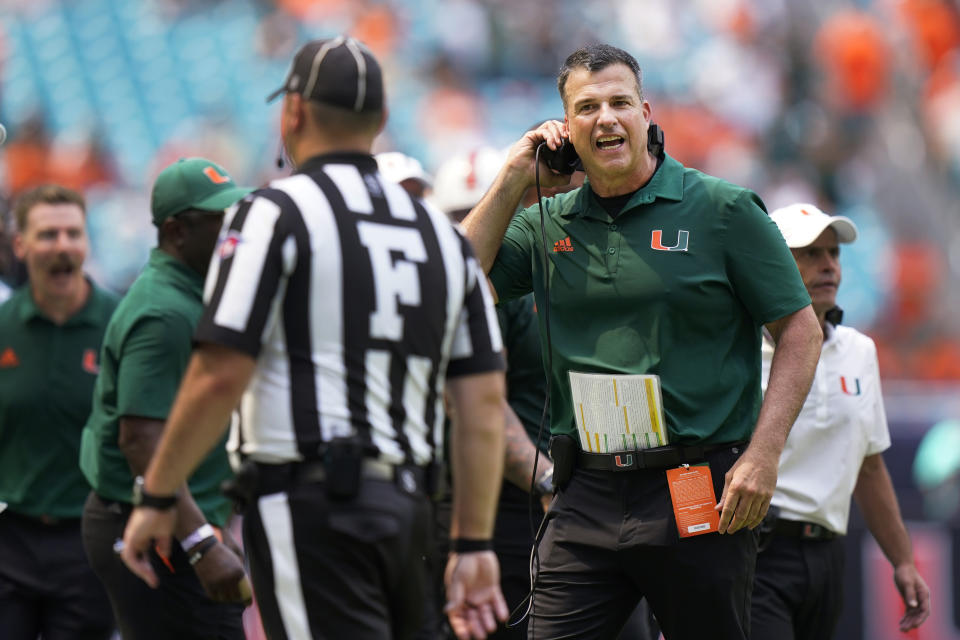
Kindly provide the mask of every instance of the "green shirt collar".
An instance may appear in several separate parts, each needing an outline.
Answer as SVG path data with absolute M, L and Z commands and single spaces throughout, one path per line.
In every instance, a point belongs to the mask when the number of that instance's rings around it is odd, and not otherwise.
M 84 276 L 90 286 L 90 291 L 86 302 L 82 308 L 61 326 L 74 326 L 87 325 L 96 326 L 101 325 L 105 306 L 110 303 L 108 296 L 94 284 L 90 277 Z M 50 323 L 50 320 L 36 304 L 33 298 L 31 285 L 29 283 L 22 288 L 15 304 L 19 306 L 18 313 L 21 321 L 25 323 L 38 318 Z
M 151 249 L 148 266 L 168 274 L 176 283 L 186 288 L 198 297 L 202 298 L 203 293 L 204 279 L 201 275 L 181 261 L 156 246 L 155 248 Z
M 684 166 L 665 153 L 664 161 L 648 183 L 636 192 L 624 208 L 623 212 L 638 206 L 651 203 L 658 198 L 681 201 L 683 194 L 683 188 Z M 605 220 L 611 219 L 606 211 L 595 202 L 592 189 L 589 183 L 589 179 L 585 179 L 583 187 L 578 192 L 575 207 L 568 208 L 559 214 L 564 217 L 571 217 L 577 215 Z

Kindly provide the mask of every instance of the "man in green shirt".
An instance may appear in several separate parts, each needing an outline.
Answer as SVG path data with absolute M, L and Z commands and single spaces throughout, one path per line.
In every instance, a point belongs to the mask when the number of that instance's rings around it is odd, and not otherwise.
M 540 553 L 530 637 L 613 638 L 640 598 L 646 596 L 665 636 L 672 639 L 747 638 L 756 541 L 753 529 L 767 511 L 775 484 L 779 454 L 813 377 L 822 336 L 795 264 L 776 228 L 753 192 L 685 167 L 665 154 L 648 133 L 651 124 L 651 105 L 642 96 L 639 65 L 629 53 L 608 45 L 593 45 L 575 52 L 567 60 L 557 81 L 564 104 L 565 122 L 551 121 L 528 133 L 512 149 L 505 167 L 481 202 L 463 222 L 497 294 L 505 300 L 534 291 L 543 334 L 549 325 L 552 345 L 544 341 L 545 358 L 551 356 L 551 433 L 554 435 L 555 478 L 562 488 L 548 513 Z M 605 413 L 605 402 L 588 396 L 574 409 L 571 374 L 600 374 L 613 406 L 619 399 L 612 376 L 658 375 L 662 396 L 664 431 L 654 403 L 650 408 L 650 422 L 671 444 L 646 451 L 599 440 L 599 431 L 615 432 L 626 404 Z M 543 251 L 538 207 L 511 216 L 521 195 L 534 182 L 536 149 L 543 142 L 553 150 L 569 137 L 588 176 L 583 188 L 544 201 L 547 252 Z M 702 533 L 679 526 L 672 506 L 666 471 L 683 466 L 708 463 L 720 518 Z M 760 405 L 760 332 L 763 325 L 778 339 L 778 358 L 770 382 L 775 388 Z M 552 186 L 567 180 L 541 165 L 542 184 Z M 577 424 L 587 425 L 582 405 L 593 399 L 593 434 Z M 640 382 L 650 389 L 643 397 L 656 398 L 654 381 Z M 682 473 L 705 474 L 700 467 Z
M 12 640 L 109 638 L 114 627 L 107 596 L 86 560 L 81 543 L 81 512 L 89 487 L 77 464 L 82 427 L 90 411 L 90 398 L 98 368 L 97 357 L 105 328 L 118 300 L 85 278 L 82 268 L 90 246 L 85 228 L 85 203 L 81 194 L 57 185 L 44 185 L 22 195 L 14 207 L 18 231 L 14 238 L 15 255 L 26 265 L 30 280 L 0 307 L 0 635 Z
M 189 480 L 189 492 L 180 492 L 178 540 L 169 559 L 153 554 L 161 580 L 160 589 L 152 589 L 128 570 L 115 552 L 114 543 L 121 537 L 132 507 L 131 485 L 146 468 L 159 438 L 192 350 L 192 334 L 201 315 L 203 279 L 219 233 L 224 210 L 246 194 L 220 166 L 201 158 L 188 158 L 171 164 L 157 177 L 151 197 L 153 222 L 158 228 L 158 245 L 151 253 L 149 263 L 130 288 L 107 327 L 102 356 L 102 367 L 94 390 L 93 409 L 83 433 L 80 465 L 92 488 L 84 512 L 84 545 L 93 568 L 107 588 L 121 632 L 126 639 L 163 638 L 243 638 L 239 584 L 244 574 L 239 554 L 218 539 L 233 543 L 222 529 L 231 511 L 231 503 L 219 492 L 220 483 L 231 475 L 223 443 L 210 454 Z

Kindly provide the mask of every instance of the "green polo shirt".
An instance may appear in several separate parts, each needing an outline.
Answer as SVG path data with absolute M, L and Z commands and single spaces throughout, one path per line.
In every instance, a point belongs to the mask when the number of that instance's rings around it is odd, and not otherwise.
M 795 312 L 810 303 L 792 255 L 756 193 L 686 167 L 668 156 L 652 179 L 632 197 L 615 219 L 598 204 L 587 181 L 583 188 L 545 200 L 547 255 L 550 293 L 549 317 L 553 344 L 551 423 L 553 434 L 576 434 L 568 371 L 660 375 L 668 433 L 672 444 L 715 443 L 749 439 L 760 408 L 760 326 Z M 490 277 L 501 299 L 510 299 L 534 290 L 545 345 L 544 259 L 542 254 L 539 210 L 536 205 L 519 213 L 510 223 Z
M 192 351 L 192 335 L 202 313 L 202 276 L 160 249 L 153 249 L 148 264 L 132 285 L 120 303 L 107 328 L 101 358 L 101 369 L 93 394 L 93 408 L 84 430 L 79 464 L 93 489 L 103 498 L 130 503 L 133 477 L 127 461 L 118 444 L 120 416 L 131 416 L 159 420 L 167 418 Z M 189 479 L 191 493 L 208 521 L 216 525 L 224 525 L 232 506 L 219 490 L 220 483 L 231 475 L 224 444 L 225 436 Z
M 506 382 L 508 403 L 520 419 L 531 440 L 536 443 L 546 394 L 546 381 L 541 353 L 540 335 L 533 296 L 527 295 L 520 298 L 501 302 L 496 307 L 499 324 L 507 358 Z M 547 450 L 550 434 L 550 427 L 544 427 L 539 446 L 543 452 Z
M 19 288 L 0 308 L 0 501 L 8 503 L 12 511 L 35 517 L 80 518 L 90 488 L 77 464 L 82 429 L 90 412 L 92 392 L 98 369 L 97 358 L 108 321 L 117 304 L 117 297 L 91 284 L 91 291 L 85 306 L 62 325 L 56 325 L 35 306 L 29 284 Z

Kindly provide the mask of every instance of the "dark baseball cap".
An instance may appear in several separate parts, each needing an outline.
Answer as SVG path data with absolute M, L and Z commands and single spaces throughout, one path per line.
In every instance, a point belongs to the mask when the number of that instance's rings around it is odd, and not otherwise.
M 252 191 L 252 189 L 239 187 L 222 167 L 211 161 L 203 158 L 194 157 L 181 159 L 165 168 L 159 175 L 154 184 L 151 196 L 151 208 L 154 225 L 159 227 L 165 219 L 189 209 L 196 209 L 215 212 L 226 209 Z
M 284 93 L 291 92 L 300 93 L 304 98 L 359 112 L 379 111 L 383 109 L 384 95 L 381 69 L 378 62 L 366 46 L 347 35 L 329 39 L 313 40 L 304 45 L 295 56 L 289 73 L 283 85 L 267 97 L 267 103 Z

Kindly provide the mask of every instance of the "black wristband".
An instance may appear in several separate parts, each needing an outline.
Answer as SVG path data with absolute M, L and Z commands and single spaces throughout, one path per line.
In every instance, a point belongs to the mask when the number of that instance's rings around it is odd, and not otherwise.
M 147 507 L 162 510 L 166 510 L 171 508 L 176 505 L 178 497 L 176 493 L 171 496 L 161 496 L 148 493 L 145 489 L 143 476 L 137 476 L 135 479 L 132 494 L 132 503 L 134 507 Z
M 192 566 L 199 562 L 206 553 L 219 542 L 215 536 L 211 536 L 194 546 L 190 551 L 188 558 L 190 565 Z
M 493 550 L 493 543 L 492 539 L 454 538 L 450 540 L 450 551 L 454 553 L 467 553 Z

